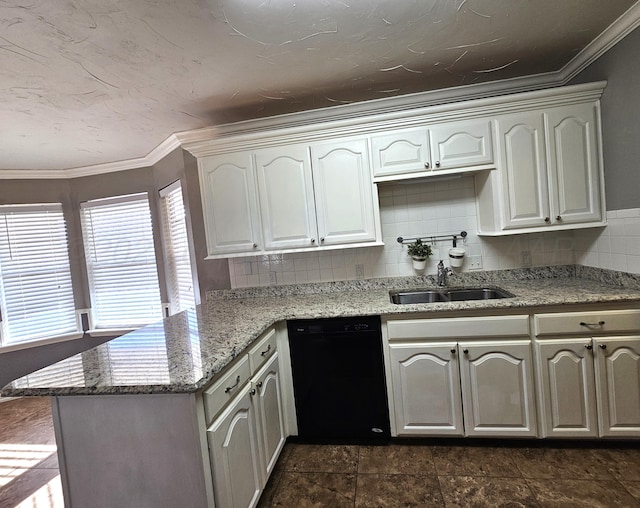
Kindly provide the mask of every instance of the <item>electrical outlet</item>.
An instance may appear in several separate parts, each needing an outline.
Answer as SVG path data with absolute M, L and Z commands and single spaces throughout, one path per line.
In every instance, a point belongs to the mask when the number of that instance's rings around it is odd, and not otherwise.
M 269 274 L 269 284 L 272 285 L 276 285 L 277 283 L 277 272 L 274 271 L 270 271 Z
M 469 270 L 481 270 L 483 266 L 482 263 L 482 256 L 469 256 L 468 259 L 468 264 Z
M 522 251 L 522 266 L 525 267 L 531 267 L 532 265 L 531 251 Z
M 355 267 L 356 279 L 364 279 L 364 265 L 362 264 L 356 264 Z

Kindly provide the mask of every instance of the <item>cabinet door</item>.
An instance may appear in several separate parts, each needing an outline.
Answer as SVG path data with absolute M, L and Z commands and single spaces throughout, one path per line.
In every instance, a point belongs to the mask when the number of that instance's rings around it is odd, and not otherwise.
M 367 139 L 353 139 L 315 145 L 311 146 L 313 176 L 316 204 L 316 214 L 321 245 L 330 245 L 374 241 L 376 237 L 373 197 L 373 185 L 370 174 Z
M 542 226 L 550 222 L 549 213 L 549 192 L 547 174 L 543 117 L 541 113 L 523 113 L 514 115 L 506 115 L 499 118 L 497 122 L 501 163 L 499 168 L 503 193 L 502 200 L 503 204 L 504 228 L 507 229 Z
M 536 422 L 530 341 L 484 343 L 474 342 L 460 343 L 459 348 L 462 352 L 461 365 L 461 380 L 466 436 L 536 436 Z
M 595 103 L 589 103 L 555 108 L 545 112 L 549 158 L 549 170 L 552 183 L 552 205 L 551 222 L 561 224 L 595 222 L 602 221 L 601 186 L 601 172 L 599 161 L 599 139 L 597 127 L 597 107 Z
M 384 135 L 375 135 L 371 137 L 373 175 L 377 177 L 431 170 L 428 134 L 427 128 L 415 128 L 397 131 Z
M 432 343 L 405 345 L 391 343 L 390 347 L 391 369 L 396 427 L 398 435 L 463 435 L 462 405 L 461 401 L 459 369 L 457 355 L 457 347 L 455 343 Z
M 208 254 L 237 253 L 241 252 L 254 253 L 260 249 L 261 237 L 255 175 L 251 155 L 245 153 L 206 157 L 199 159 L 199 175 Z
M 593 354 L 591 338 L 543 341 L 536 343 L 540 392 L 539 394 L 541 411 L 542 437 L 597 437 L 598 433 Z
M 490 121 L 482 121 L 458 121 L 429 127 L 430 143 L 432 154 L 432 164 L 434 170 L 461 167 L 467 167 L 493 163 L 493 154 Z
M 257 404 L 259 427 L 259 439 L 262 461 L 262 466 L 266 479 L 270 475 L 275 465 L 286 439 L 282 403 L 282 398 L 280 382 L 278 353 L 276 351 L 254 380 L 254 388 L 256 392 L 254 399 Z
M 260 471 L 260 456 L 258 444 L 256 415 L 249 391 L 245 389 L 243 394 L 214 422 L 207 432 L 208 437 L 216 503 L 217 507 L 244 508 L 255 506 L 259 499 L 264 480 Z
M 316 242 L 317 234 L 312 175 L 308 147 L 298 145 L 259 150 L 255 154 L 256 168 L 258 179 L 262 224 L 266 249 L 278 249 L 313 246 Z
M 596 385 L 600 419 L 599 423 L 601 436 L 631 437 L 640 437 L 640 336 L 620 338 L 605 337 L 594 339 L 594 351 L 596 371 Z

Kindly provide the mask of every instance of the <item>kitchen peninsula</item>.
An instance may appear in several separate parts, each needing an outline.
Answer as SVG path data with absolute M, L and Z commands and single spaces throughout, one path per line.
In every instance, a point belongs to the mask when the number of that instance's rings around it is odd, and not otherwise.
M 109 342 L 19 380 L 2 389 L 3 396 L 51 396 L 65 498 L 68 506 L 138 506 L 212 506 L 217 482 L 212 482 L 211 463 L 216 468 L 211 438 L 207 436 L 225 414 L 225 403 L 217 402 L 215 389 L 232 371 L 239 391 L 245 383 L 249 394 L 261 371 L 279 355 L 284 436 L 296 434 L 288 359 L 285 320 L 345 316 L 382 315 L 384 324 L 399 320 L 482 318 L 489 316 L 519 316 L 527 325 L 527 339 L 545 338 L 548 315 L 627 312 L 621 331 L 607 324 L 592 332 L 596 336 L 608 331 L 639 342 L 640 328 L 635 323 L 640 301 L 640 281 L 636 276 L 577 266 L 568 266 L 487 272 L 470 272 L 452 276 L 450 286 L 487 286 L 503 288 L 516 296 L 506 299 L 402 305 L 391 304 L 388 290 L 435 286 L 432 277 L 382 279 L 212 292 L 207 303 Z M 82 375 L 47 381 L 46 369 L 60 371 L 65 362 L 80 365 Z M 553 432 L 543 431 L 544 400 L 541 396 L 536 403 L 541 424 L 533 426 L 534 436 L 554 437 Z M 255 472 L 263 486 L 270 471 L 267 464 L 265 472 Z M 243 374 L 244 364 L 250 365 L 257 358 L 256 369 Z M 403 434 L 398 415 L 394 436 Z M 277 354 L 269 347 L 256 350 L 257 345 L 273 344 Z M 640 430 L 640 422 L 633 428 L 626 422 L 627 430 Z M 227 506 L 215 492 L 218 506 Z M 537 389 L 545 386 L 537 374 Z M 273 445 L 277 455 L 280 445 Z

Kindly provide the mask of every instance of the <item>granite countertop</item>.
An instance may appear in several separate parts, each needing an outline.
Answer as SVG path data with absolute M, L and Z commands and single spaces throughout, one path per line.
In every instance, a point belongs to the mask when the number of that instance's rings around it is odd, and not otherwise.
M 640 276 L 570 265 L 561 267 L 510 270 L 490 272 L 468 272 L 450 277 L 450 286 L 489 286 L 502 288 L 514 294 L 514 298 L 491 300 L 402 305 L 393 305 L 389 299 L 389 290 L 434 287 L 433 276 L 409 277 L 221 291 L 212 291 L 206 303 L 113 340 L 17 380 L 5 387 L 0 394 L 7 396 L 160 393 L 183 393 L 196 392 L 210 383 L 222 369 L 241 353 L 272 324 L 288 319 L 373 315 L 402 315 L 419 313 L 426 315 L 476 314 L 488 310 L 501 310 L 513 312 L 544 308 L 548 306 L 640 302 Z

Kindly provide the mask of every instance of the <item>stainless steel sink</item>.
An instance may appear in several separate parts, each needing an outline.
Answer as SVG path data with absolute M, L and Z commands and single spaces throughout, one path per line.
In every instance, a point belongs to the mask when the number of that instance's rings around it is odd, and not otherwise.
M 514 295 L 504 290 L 497 288 L 442 288 L 440 289 L 408 290 L 409 291 L 390 291 L 390 298 L 392 303 L 397 304 L 407 304 L 426 303 L 449 302 L 475 300 L 485 300 L 507 298 L 515 297 Z

